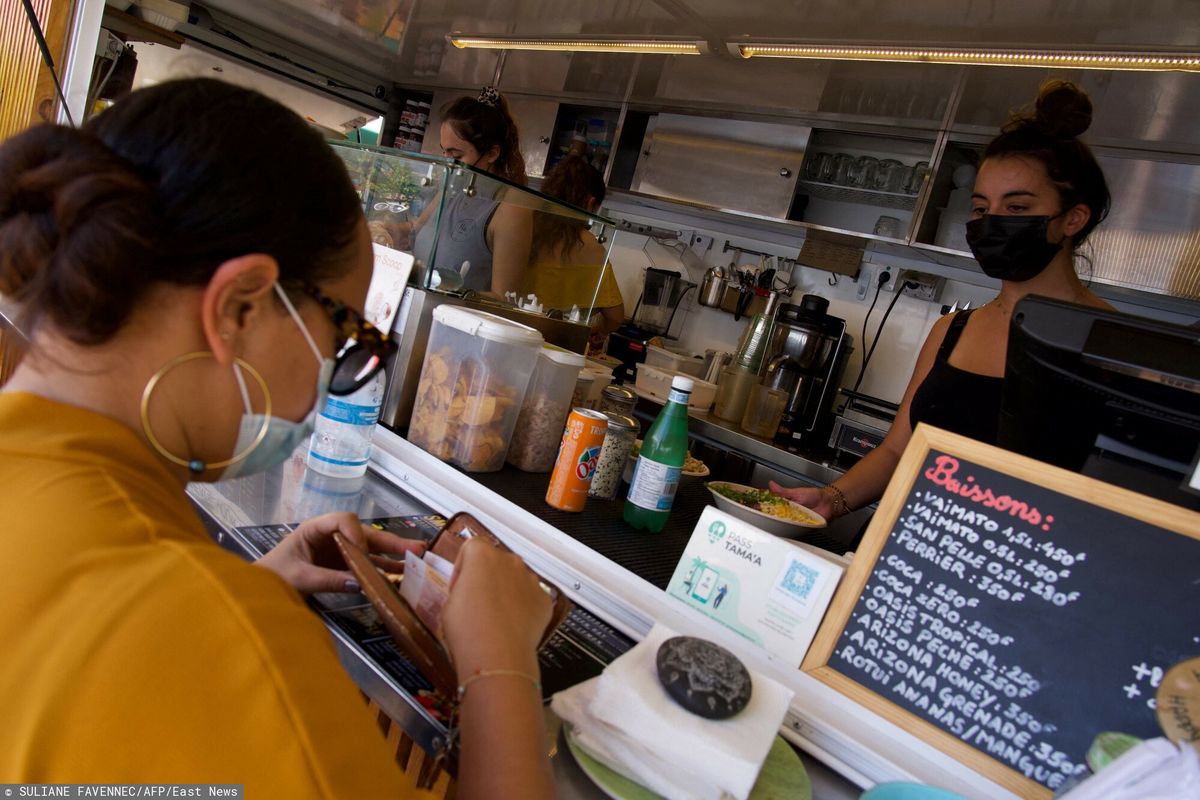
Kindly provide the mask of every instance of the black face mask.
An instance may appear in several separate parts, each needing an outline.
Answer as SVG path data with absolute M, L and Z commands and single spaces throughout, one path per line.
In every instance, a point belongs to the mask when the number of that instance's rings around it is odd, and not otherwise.
M 1058 216 L 1015 216 L 986 214 L 966 223 L 966 239 L 976 259 L 987 276 L 997 279 L 1018 282 L 1029 280 L 1042 272 L 1061 249 L 1066 237 L 1055 244 L 1047 240 L 1048 223 Z

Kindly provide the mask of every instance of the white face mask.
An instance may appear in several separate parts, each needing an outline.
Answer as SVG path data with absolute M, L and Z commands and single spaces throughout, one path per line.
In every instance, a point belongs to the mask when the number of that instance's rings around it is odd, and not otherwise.
M 299 444 L 311 436 L 317 415 L 324 407 L 335 362 L 332 358 L 324 358 L 293 305 L 279 286 L 275 284 L 275 290 L 310 347 L 320 366 L 317 381 L 317 396 L 313 407 L 302 421 L 297 422 L 253 412 L 241 370 L 235 364 L 234 371 L 243 398 L 245 411 L 241 419 L 238 437 L 233 452 L 237 454 L 253 447 L 244 458 L 229 465 L 220 475 L 218 480 L 225 480 L 268 470 L 286 461 Z M 258 444 L 251 447 L 265 424 L 267 429 Z

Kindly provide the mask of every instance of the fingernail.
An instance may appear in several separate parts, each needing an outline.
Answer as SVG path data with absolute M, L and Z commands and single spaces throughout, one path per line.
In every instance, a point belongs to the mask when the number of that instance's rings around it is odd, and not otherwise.
M 361 593 L 361 586 L 356 580 L 347 580 L 344 585 L 344 591 L 347 593 Z

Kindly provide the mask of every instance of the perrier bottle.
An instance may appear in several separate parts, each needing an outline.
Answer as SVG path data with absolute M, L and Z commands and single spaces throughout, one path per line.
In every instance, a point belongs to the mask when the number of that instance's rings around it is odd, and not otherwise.
M 660 533 L 669 515 L 688 450 L 687 413 L 688 399 L 694 385 L 692 378 L 674 376 L 668 401 L 647 432 L 635 468 L 623 513 L 624 520 L 635 528 Z

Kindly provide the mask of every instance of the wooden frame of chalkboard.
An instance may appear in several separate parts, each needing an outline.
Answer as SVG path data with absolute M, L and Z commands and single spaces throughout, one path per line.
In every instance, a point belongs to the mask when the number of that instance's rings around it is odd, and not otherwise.
M 1172 664 L 1200 652 L 1200 514 L 922 424 L 918 425 L 801 669 L 1020 797 L 1046 799 L 1072 775 L 1083 771 L 1087 747 L 1098 732 L 1116 729 L 1145 738 L 1159 735 L 1152 701 L 1159 681 Z

